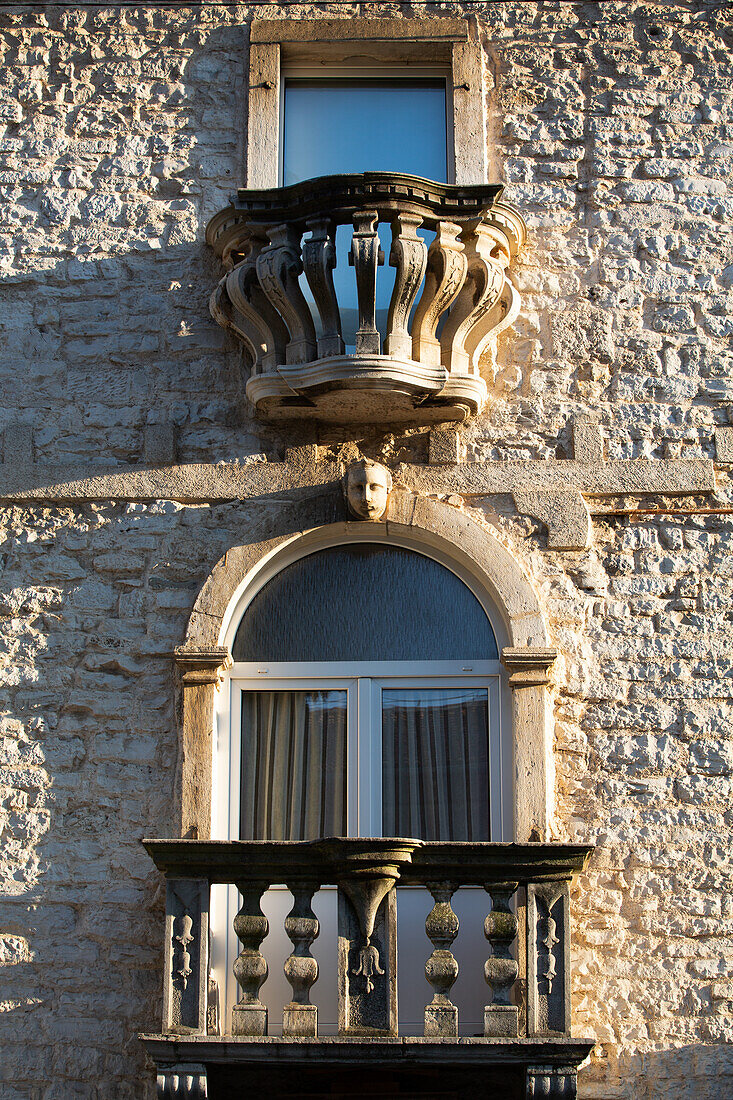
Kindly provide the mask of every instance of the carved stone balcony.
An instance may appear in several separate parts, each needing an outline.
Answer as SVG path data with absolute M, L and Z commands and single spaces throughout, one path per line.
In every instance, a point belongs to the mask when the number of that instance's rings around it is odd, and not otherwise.
M 358 1075 L 368 1066 L 377 1093 L 380 1073 L 415 1097 L 421 1094 L 419 1074 L 430 1070 L 430 1096 L 466 1096 L 478 1086 L 497 1088 L 503 1097 L 575 1098 L 576 1069 L 594 1044 L 571 1038 L 569 882 L 585 864 L 591 848 L 566 845 L 423 842 L 406 838 L 330 839 L 299 843 L 150 840 L 143 844 L 168 880 L 162 1033 L 142 1037 L 159 1070 L 158 1087 L 160 1100 L 239 1095 L 238 1089 L 267 1088 L 270 1095 L 319 1095 L 318 1074 L 336 1074 L 346 1094 L 360 1094 Z M 459 971 L 452 947 L 460 931 L 451 900 L 459 886 L 479 886 L 488 894 L 484 932 L 492 951 L 483 967 L 489 994 L 480 1009 L 484 1034 L 470 1037 L 459 1034 L 458 1010 L 450 995 Z M 432 990 L 420 1036 L 399 1035 L 396 887 L 425 886 L 434 900 L 426 905 L 425 976 Z M 210 886 L 216 883 L 236 883 L 241 901 L 233 926 L 242 948 L 232 968 L 241 992 L 230 1018 L 220 1025 L 212 1008 L 208 921 Z M 320 931 L 311 903 L 315 893 L 325 885 L 336 885 L 338 893 L 338 1035 L 321 1035 L 311 990 L 318 978 L 318 965 L 310 950 Z M 269 1035 L 268 1010 L 259 995 L 269 969 L 283 960 L 264 957 L 260 948 L 269 931 L 260 903 L 265 891 L 274 884 L 288 885 L 294 904 L 284 923 L 293 950 L 283 968 L 293 996 L 283 1009 L 282 1035 Z M 450 1091 L 438 1090 L 450 1079 Z
M 480 371 L 481 357 L 491 340 L 517 318 L 519 298 L 507 268 L 527 235 L 519 212 L 501 200 L 502 186 L 454 186 L 392 172 L 323 177 L 279 189 L 257 191 L 239 190 L 232 204 L 211 219 L 206 236 L 228 270 L 211 297 L 211 315 L 242 344 L 251 368 L 245 393 L 265 419 L 308 418 L 334 422 L 421 423 L 460 421 L 482 409 L 488 390 Z M 388 224 L 392 233 L 388 261 L 394 272 L 392 290 L 380 238 Z M 339 226 L 350 226 L 351 243 L 347 253 L 336 234 Z M 343 315 L 356 314 L 350 345 Z M 354 280 L 344 278 L 347 256 Z

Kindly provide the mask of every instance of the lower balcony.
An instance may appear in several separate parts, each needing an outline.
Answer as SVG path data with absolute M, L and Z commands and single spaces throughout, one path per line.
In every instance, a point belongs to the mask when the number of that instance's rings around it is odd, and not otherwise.
M 575 1098 L 577 1069 L 594 1042 L 571 1037 L 569 886 L 592 850 L 586 846 L 424 841 L 401 838 L 329 838 L 310 842 L 269 842 L 145 840 L 145 847 L 167 880 L 163 1030 L 141 1037 L 158 1068 L 159 1100 L 218 1100 L 265 1088 L 272 1096 L 337 1097 L 356 1096 L 456 1098 L 474 1093 L 478 1096 Z M 421 1034 L 400 1035 L 398 1008 L 397 891 L 406 887 L 425 887 L 432 898 L 424 918 L 426 998 Z M 483 930 L 491 953 L 482 965 L 487 989 L 484 1005 L 472 1007 L 471 1018 L 483 1017 L 480 1034 L 464 1034 L 451 993 L 459 973 L 453 945 L 461 931 L 451 899 L 462 886 L 482 889 L 487 904 Z M 232 923 L 241 949 L 233 967 L 239 998 L 220 1022 L 217 991 L 210 972 L 210 895 L 212 884 L 236 884 L 240 907 Z M 281 965 L 281 958 L 267 958 L 261 949 L 270 929 L 260 903 L 268 888 L 282 883 L 290 890 L 294 903 L 283 924 L 292 948 L 282 967 L 291 991 L 278 1034 L 272 1034 L 261 992 L 270 968 Z M 320 931 L 312 899 L 323 887 L 336 887 L 338 926 L 335 944 L 338 1015 L 336 1034 L 321 1034 L 317 994 L 318 965 L 310 950 Z

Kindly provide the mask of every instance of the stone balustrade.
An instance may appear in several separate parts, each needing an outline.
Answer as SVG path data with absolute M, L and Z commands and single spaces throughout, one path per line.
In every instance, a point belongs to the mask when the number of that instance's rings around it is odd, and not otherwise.
M 498 333 L 515 321 L 520 298 L 507 270 L 525 238 L 526 228 L 518 212 L 501 200 L 501 186 L 455 186 L 389 172 L 323 177 L 267 192 L 240 190 L 230 206 L 213 217 L 207 228 L 207 240 L 220 256 L 227 271 L 211 297 L 212 316 L 242 344 L 251 370 L 245 393 L 265 419 L 310 418 L 328 421 L 425 423 L 463 420 L 483 408 L 488 388 L 480 370 L 482 354 Z M 353 268 L 353 295 L 358 318 L 353 345 L 346 347 L 342 325 L 343 307 L 334 281 L 338 226 L 350 226 L 351 240 L 347 263 Z M 379 225 L 392 232 L 387 264 L 396 270 L 383 333 L 377 325 L 378 284 L 385 274 L 385 250 L 380 246 Z
M 283 1013 L 283 1038 L 318 1036 L 317 1008 L 309 999 L 319 968 L 309 949 L 320 932 L 311 903 L 315 892 L 326 884 L 338 887 L 338 960 L 339 1034 L 343 1036 L 397 1036 L 396 886 L 425 886 L 434 900 L 426 915 L 426 979 L 434 993 L 424 1009 L 424 1037 L 458 1040 L 458 1010 L 450 998 L 459 969 L 451 947 L 459 932 L 459 922 L 450 900 L 460 886 L 480 886 L 488 893 L 484 931 L 491 950 L 484 971 L 489 993 L 483 1013 L 485 1038 L 570 1036 L 569 886 L 574 874 L 584 867 L 590 848 L 566 845 L 429 842 L 399 838 L 355 839 L 331 838 L 309 842 L 243 842 L 148 840 L 144 846 L 167 879 L 167 919 L 163 1033 L 204 1035 L 212 1030 L 207 1005 L 209 986 L 208 939 L 209 890 L 212 883 L 236 883 L 242 902 L 233 924 L 242 949 L 233 967 L 240 993 L 227 1034 L 241 1040 L 268 1035 L 267 1009 L 258 995 L 274 960 L 266 960 L 260 949 L 269 927 L 259 902 L 270 885 L 287 884 L 295 900 L 284 926 L 294 949 L 283 967 L 293 994 Z

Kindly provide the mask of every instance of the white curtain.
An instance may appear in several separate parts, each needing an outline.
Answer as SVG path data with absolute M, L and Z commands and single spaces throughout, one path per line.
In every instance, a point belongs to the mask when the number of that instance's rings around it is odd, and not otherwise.
M 242 693 L 240 838 L 244 840 L 305 840 L 325 836 L 346 835 L 346 691 L 246 691 Z
M 427 840 L 483 841 L 489 839 L 489 775 L 487 694 L 485 689 L 459 689 L 455 690 L 384 690 L 382 696 L 383 835 L 414 837 Z

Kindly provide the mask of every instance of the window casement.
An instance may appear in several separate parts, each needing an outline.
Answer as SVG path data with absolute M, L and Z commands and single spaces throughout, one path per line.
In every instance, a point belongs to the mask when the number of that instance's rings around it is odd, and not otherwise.
M 283 123 L 287 81 L 350 79 L 355 85 L 364 80 L 445 82 L 444 102 L 447 155 L 446 173 L 428 177 L 461 184 L 481 184 L 487 181 L 487 124 L 483 85 L 483 53 L 471 20 L 463 19 L 356 19 L 342 20 L 254 20 L 250 32 L 248 110 L 244 185 L 251 190 L 282 186 Z M 421 129 L 417 137 L 431 142 L 435 135 Z M 381 171 L 381 166 L 372 164 L 369 169 Z M 322 166 L 317 174 L 328 174 Z

